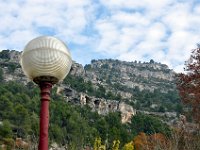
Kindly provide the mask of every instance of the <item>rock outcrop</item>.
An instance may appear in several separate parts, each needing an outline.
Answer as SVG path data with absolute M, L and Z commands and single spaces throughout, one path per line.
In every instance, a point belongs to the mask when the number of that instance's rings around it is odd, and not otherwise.
M 174 80 L 175 72 L 166 65 L 152 61 L 142 63 L 137 61 L 133 62 L 128 62 L 110 59 L 105 59 L 103 60 L 92 60 L 90 64 L 84 66 L 73 61 L 72 67 L 69 74 L 73 77 L 79 77 L 85 82 L 91 82 L 93 90 L 96 91 L 101 88 L 100 87 L 105 89 L 104 93 L 108 94 L 110 92 L 113 97 L 114 94 L 114 99 L 104 98 L 99 98 L 95 97 L 95 93 L 90 97 L 86 90 L 85 93 L 81 93 L 70 87 L 70 85 L 64 85 L 58 87 L 57 94 L 61 94 L 65 98 L 66 102 L 83 105 L 87 105 L 91 107 L 93 111 L 96 111 L 100 114 L 104 115 L 108 113 L 117 111 L 121 112 L 122 116 L 122 122 L 126 122 L 130 121 L 130 118 L 137 112 L 130 105 L 126 104 L 128 102 L 133 103 L 137 103 L 137 99 L 138 98 L 134 99 L 135 95 L 132 93 L 135 92 L 147 91 L 152 93 L 156 90 L 162 93 L 167 93 L 175 90 L 175 85 Z M 16 80 L 24 83 L 28 83 L 29 81 L 22 71 L 20 64 L 19 64 L 21 52 L 13 50 L 4 50 L 0 52 L 0 64 L 3 74 L 4 81 Z M 160 101 L 157 101 L 157 103 L 153 103 L 149 102 L 149 108 L 154 109 L 159 106 Z M 143 101 L 143 106 L 146 105 Z M 119 96 L 118 99 L 115 97 Z
M 28 80 L 27 78 L 24 74 L 19 63 L 20 62 L 21 52 L 15 51 L 16 50 L 9 51 L 11 50 L 3 50 L 2 52 L 1 50 L 0 57 L 0 65 L 2 69 L 3 73 L 4 80 L 6 81 L 10 81 L 14 80 L 19 81 L 25 83 L 29 82 L 29 78 Z
M 77 63 L 76 63 L 74 60 L 71 68 L 70 73 L 70 74 L 76 76 L 83 76 L 84 78 L 85 74 L 85 71 L 82 65 Z
M 110 112 L 120 112 L 122 116 L 122 123 L 130 122 L 132 116 L 136 114 L 136 110 L 131 106 L 123 102 L 118 101 L 114 100 L 107 100 L 102 98 L 98 98 L 90 96 L 84 93 L 78 93 L 74 90 L 68 87 L 60 86 L 62 87 L 57 87 L 57 94 L 62 95 L 66 98 L 64 99 L 68 102 L 78 105 L 85 106 L 83 105 L 88 105 L 92 110 L 93 111 L 97 111 L 99 114 L 104 115 L 108 114 Z

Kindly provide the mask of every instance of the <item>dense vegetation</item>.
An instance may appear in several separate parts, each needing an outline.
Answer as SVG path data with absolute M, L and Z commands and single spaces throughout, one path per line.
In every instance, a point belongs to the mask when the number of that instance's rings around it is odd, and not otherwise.
M 52 91 L 52 99 L 50 105 L 50 127 L 49 129 L 50 143 L 55 142 L 61 145 L 67 144 L 71 149 L 80 149 L 85 146 L 93 147 L 94 142 L 96 137 L 101 137 L 102 142 L 108 147 L 112 147 L 113 141 L 118 140 L 120 141 L 120 147 L 121 147 L 133 139 L 139 132 L 143 132 L 147 134 L 158 133 L 162 133 L 166 135 L 170 135 L 170 131 L 167 125 L 166 125 L 159 120 L 153 117 L 138 114 L 132 118 L 132 122 L 125 124 L 121 124 L 121 117 L 119 112 L 111 113 L 105 116 L 98 115 L 97 112 L 92 112 L 88 106 L 84 107 L 72 105 L 64 101 L 62 97 L 56 95 L 55 88 Z M 3 143 L 6 141 L 13 141 L 17 137 L 21 137 L 24 139 L 29 140 L 37 144 L 38 137 L 39 115 L 38 117 L 40 107 L 39 92 L 38 87 L 31 83 L 28 83 L 26 86 L 15 81 L 11 82 L 5 82 L 1 81 L 0 90 L 0 119 L 1 123 L 0 128 L 0 142 Z
M 109 87 L 111 87 L 115 90 L 111 91 L 112 90 L 107 90 L 105 86 L 99 85 L 98 84 L 96 88 L 91 82 L 92 81 L 84 81 L 83 77 L 78 77 L 70 75 L 68 75 L 68 77 L 63 82 L 79 92 L 83 92 L 86 93 L 91 96 L 95 96 L 95 97 L 108 99 L 115 100 L 121 100 L 125 101 L 131 105 L 138 110 L 142 110 L 160 112 L 177 112 L 177 114 L 179 114 L 183 112 L 183 108 L 181 103 L 180 102 L 180 98 L 177 90 L 170 91 L 166 92 L 162 92 L 158 89 L 151 92 L 147 90 L 140 91 L 138 87 L 133 88 L 129 88 L 126 86 L 119 84 L 120 83 L 109 84 Z M 133 95 L 131 99 L 131 100 L 126 99 L 122 99 L 121 95 L 118 93 L 113 91 L 120 91 L 133 93 L 131 94 Z M 153 103 L 158 105 L 155 107 L 151 107 Z
M 105 89 L 102 85 L 98 85 L 98 88 L 95 88 L 91 81 L 83 81 L 85 80 L 81 77 L 78 77 L 70 75 L 68 75 L 67 79 L 66 77 L 63 83 L 68 85 L 72 88 L 79 92 L 83 92 L 86 93 L 91 96 L 95 96 L 95 97 L 108 99 L 115 100 L 121 100 L 121 98 L 120 94 L 115 94 L 110 91 L 106 92 L 106 87 Z
M 108 114 L 104 116 L 92 111 L 88 106 L 73 105 L 69 103 L 62 97 L 56 94 L 56 86 L 52 91 L 52 97 L 50 105 L 50 114 L 49 137 L 50 144 L 56 142 L 59 146 L 67 145 L 68 149 L 74 150 L 88 147 L 97 150 L 101 148 L 116 150 L 120 149 L 125 150 L 142 149 L 146 150 L 163 149 L 177 149 L 186 150 L 193 149 L 197 150 L 200 149 L 199 144 L 200 138 L 198 126 L 191 121 L 189 124 L 182 114 L 182 120 L 179 120 L 179 126 L 172 129 L 157 117 L 149 115 L 144 115 L 141 111 L 137 111 L 137 115 L 133 116 L 130 122 L 123 124 L 121 122 L 121 114 L 118 112 Z M 139 87 L 132 88 L 127 86 L 121 82 L 117 82 L 120 76 L 117 70 L 114 74 L 115 83 L 110 75 L 105 74 L 109 69 L 109 64 L 103 64 L 99 70 L 103 78 L 98 79 L 102 84 L 94 84 L 89 80 L 81 76 L 76 76 L 70 75 L 64 80 L 64 84 L 71 87 L 78 92 L 83 92 L 91 96 L 112 100 L 124 101 L 138 110 L 154 111 L 163 113 L 173 111 L 177 111 L 177 116 L 187 110 L 191 110 L 190 107 L 194 109 L 193 113 L 189 113 L 189 116 L 195 117 L 198 123 L 199 113 L 199 100 L 199 54 L 200 52 L 198 48 L 193 54 L 191 58 L 195 59 L 194 64 L 186 64 L 186 68 L 191 72 L 186 76 L 182 74 L 180 80 L 184 84 L 179 87 L 182 97 L 190 106 L 183 109 L 179 96 L 174 87 L 174 83 L 153 78 L 148 80 L 141 77 L 136 78 L 132 75 L 132 79 L 144 84 L 155 84 L 163 88 L 150 91 L 146 90 L 140 91 Z M 15 142 L 16 138 L 20 138 L 32 145 L 32 149 L 37 149 L 39 132 L 39 114 L 40 104 L 39 89 L 31 81 L 26 85 L 19 82 L 21 80 L 15 81 L 5 82 L 5 72 L 9 75 L 15 74 L 20 67 L 18 63 L 10 62 L 9 50 L 3 50 L 0 54 L 0 142 L 0 150 L 3 143 L 7 146 L 6 149 L 12 149 Z M 117 91 L 132 93 L 132 97 L 128 99 L 123 98 Z M 156 72 L 157 70 L 143 66 L 140 70 L 148 70 Z M 92 70 L 91 65 L 87 65 L 84 69 Z M 170 70 L 163 69 L 162 71 L 170 72 Z M 149 64 L 154 64 L 152 59 Z M 134 63 L 140 66 L 140 63 Z M 162 89 L 171 89 L 166 91 Z M 116 63 L 120 63 L 118 60 Z M 196 101 L 190 101 L 194 99 Z M 153 80 L 153 82 L 148 81 Z

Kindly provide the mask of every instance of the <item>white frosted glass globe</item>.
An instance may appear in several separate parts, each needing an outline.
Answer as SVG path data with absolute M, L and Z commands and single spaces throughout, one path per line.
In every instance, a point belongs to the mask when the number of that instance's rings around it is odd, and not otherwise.
M 56 38 L 49 36 L 41 36 L 30 41 L 25 47 L 22 53 L 20 63 L 25 74 L 29 79 L 33 80 L 37 78 L 44 77 L 48 77 L 56 79 L 56 82 L 62 81 L 66 76 L 69 72 L 72 64 L 72 61 L 70 53 L 68 49 L 64 43 Z

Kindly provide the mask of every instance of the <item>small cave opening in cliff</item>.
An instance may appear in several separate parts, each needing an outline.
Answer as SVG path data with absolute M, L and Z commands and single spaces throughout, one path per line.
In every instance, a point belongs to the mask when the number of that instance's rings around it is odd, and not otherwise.
M 89 104 L 91 100 L 89 96 L 85 96 L 86 102 L 86 104 Z
M 70 97 L 68 96 L 72 96 L 72 90 L 69 88 L 65 88 L 64 90 L 65 96 Z
M 94 103 L 96 107 L 98 107 L 100 103 L 100 100 L 95 100 Z
M 108 106 L 109 110 L 111 108 L 111 104 L 109 104 Z

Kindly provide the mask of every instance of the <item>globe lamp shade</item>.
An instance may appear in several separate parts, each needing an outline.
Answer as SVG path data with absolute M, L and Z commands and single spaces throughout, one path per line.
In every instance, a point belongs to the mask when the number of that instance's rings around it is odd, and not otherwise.
M 38 84 L 43 81 L 50 82 L 54 84 L 63 80 L 69 72 L 72 64 L 72 61 L 70 53 L 66 45 L 61 41 L 54 37 L 48 36 L 42 36 L 34 39 L 29 42 L 25 47 L 22 53 L 20 63 L 25 74 L 28 78 Z

